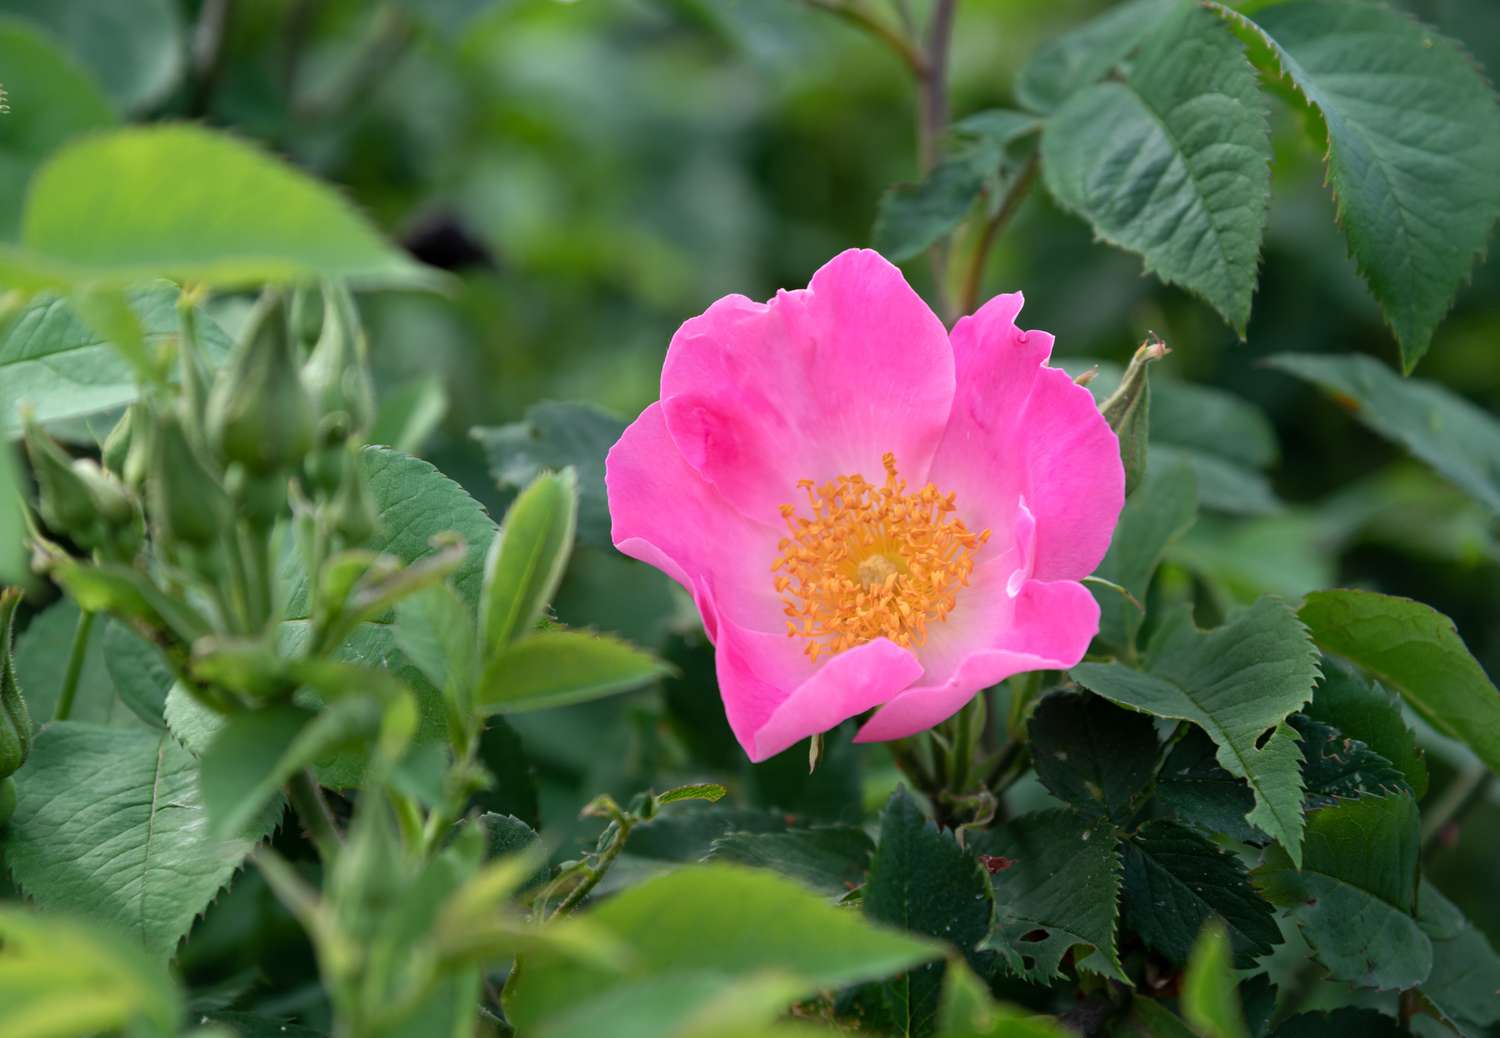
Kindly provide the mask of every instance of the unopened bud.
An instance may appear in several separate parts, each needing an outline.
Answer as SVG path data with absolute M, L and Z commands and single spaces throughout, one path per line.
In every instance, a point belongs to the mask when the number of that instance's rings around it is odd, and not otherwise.
M 101 449 L 101 460 L 105 468 L 117 476 L 123 478 L 135 427 L 141 419 L 137 416 L 141 408 L 141 404 L 131 404 L 115 424 L 106 438 Z
M 374 393 L 367 362 L 366 338 L 351 294 L 344 284 L 332 281 L 323 283 L 324 313 L 320 335 L 303 372 L 303 378 L 321 416 L 345 414 L 349 435 L 361 435 L 367 432 L 374 418 Z
M 153 522 L 157 524 L 158 538 L 167 543 L 200 548 L 214 544 L 222 535 L 230 519 L 229 501 L 218 477 L 212 472 L 188 438 L 179 415 L 169 408 L 158 417 L 153 436 L 152 478 L 148 482 L 149 505 Z
M 20 590 L 9 588 L 0 593 L 0 777 L 8 777 L 24 763 L 29 752 L 32 736 L 32 723 L 16 677 L 12 649 L 12 629 L 14 614 L 21 597 Z M 0 825 L 9 818 L 0 810 Z
M 51 529 L 65 534 L 87 547 L 93 547 L 97 541 L 99 517 L 89 486 L 74 468 L 72 457 L 36 423 L 28 420 L 24 432 L 25 447 L 38 485 L 38 504 L 41 517 Z
M 235 516 L 246 520 L 255 530 L 270 530 L 286 512 L 288 496 L 286 475 L 282 473 L 257 474 L 237 465 L 230 470 L 226 482 L 226 489 L 233 504 Z
M 237 463 L 258 474 L 289 470 L 300 462 L 313 444 L 314 414 L 298 373 L 298 362 L 288 332 L 279 294 L 267 292 L 256 305 L 240 343 L 218 378 L 208 408 L 208 426 L 212 441 L 225 461 Z
M 339 488 L 329 504 L 331 520 L 335 531 L 349 547 L 361 546 L 371 539 L 378 527 L 378 514 L 363 465 L 359 464 L 356 452 L 350 448 Z
M 1125 487 L 1127 495 L 1138 485 L 1146 470 L 1149 429 L 1149 391 L 1148 366 L 1170 352 L 1167 345 L 1153 335 L 1137 349 L 1117 390 L 1099 405 L 1101 413 L 1118 436 L 1125 475 Z

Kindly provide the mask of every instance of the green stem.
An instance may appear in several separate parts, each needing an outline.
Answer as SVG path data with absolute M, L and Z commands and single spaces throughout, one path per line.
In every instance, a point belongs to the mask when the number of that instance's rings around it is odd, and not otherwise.
M 1423 821 L 1421 839 L 1421 845 L 1424 855 L 1436 847 L 1445 829 L 1459 822 L 1483 799 L 1495 775 L 1482 763 L 1473 766 L 1456 777 L 1445 789 L 1441 798 L 1427 814 Z
M 584 879 L 567 894 L 553 913 L 553 917 L 562 915 L 576 907 L 594 888 L 604 876 L 623 849 L 627 838 L 635 823 L 635 819 L 625 814 L 616 821 L 616 829 L 614 837 L 595 863 L 586 869 Z
M 1029 671 L 1012 680 L 1011 696 L 1007 718 L 1007 735 L 1010 740 L 1016 742 L 1023 742 L 1025 738 L 1024 722 L 1026 709 L 1039 691 L 1043 671 Z
M 71 714 L 76 697 L 83 664 L 87 654 L 89 640 L 95 616 L 93 612 L 81 611 L 72 642 L 64 676 L 61 692 L 53 716 L 53 721 L 66 721 Z
M 335 859 L 342 840 L 331 811 L 323 795 L 319 784 L 310 768 L 297 772 L 287 784 L 287 797 L 323 862 L 328 865 Z
M 971 314 L 977 309 L 987 259 L 996 240 L 1008 224 L 1035 181 L 1038 169 L 1037 151 L 1033 151 L 1020 172 L 1008 187 L 994 215 L 986 222 L 968 264 L 960 297 L 959 314 Z
M 961 796 L 967 792 L 971 781 L 975 749 L 984 723 L 985 701 L 983 695 L 976 695 L 956 716 L 953 755 L 949 787 L 954 794 Z

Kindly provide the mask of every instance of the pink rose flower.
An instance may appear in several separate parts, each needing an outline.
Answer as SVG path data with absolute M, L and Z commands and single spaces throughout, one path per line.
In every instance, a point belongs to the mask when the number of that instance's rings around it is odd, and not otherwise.
M 761 761 L 852 717 L 876 710 L 858 731 L 857 741 L 893 740 L 927 729 L 954 714 L 977 692 L 1019 672 L 1075 666 L 1098 629 L 1099 607 L 1081 581 L 1104 557 L 1122 504 L 1124 479 L 1117 440 L 1086 390 L 1048 363 L 1053 336 L 1016 328 L 1022 294 L 1000 295 L 958 322 L 950 335 L 895 267 L 874 251 L 850 249 L 824 265 L 805 290 L 781 291 L 768 304 L 728 295 L 682 326 L 669 346 L 661 378 L 661 399 L 647 408 L 612 448 L 605 465 L 614 545 L 667 573 L 692 594 L 715 652 L 718 682 L 729 723 L 751 761 Z

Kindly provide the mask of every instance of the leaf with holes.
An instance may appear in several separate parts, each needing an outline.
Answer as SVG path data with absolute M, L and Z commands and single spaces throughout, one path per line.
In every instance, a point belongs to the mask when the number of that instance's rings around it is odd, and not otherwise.
M 1271 52 L 1273 61 L 1320 115 L 1327 135 L 1327 169 L 1340 223 L 1356 263 L 1397 335 L 1405 370 L 1410 372 L 1428 348 L 1431 336 L 1478 257 L 1500 212 L 1500 107 L 1476 65 L 1458 45 L 1407 15 L 1382 5 L 1325 0 L 1303 0 L 1268 7 L 1248 17 L 1215 3 L 1220 12 Z
M 28 762 L 16 776 L 19 797 L 15 816 L 0 836 L 6 862 L 19 885 L 43 908 L 77 913 L 111 923 L 129 932 L 156 956 L 166 959 L 257 842 L 273 829 L 280 815 L 280 804 L 261 813 L 247 835 L 224 839 L 209 835 L 206 809 L 198 786 L 198 762 L 167 733 L 138 728 L 112 729 L 76 722 L 50 724 L 39 733 Z
M 1311 719 L 1333 726 L 1351 738 L 1359 740 L 1398 768 L 1407 785 L 1419 800 L 1427 791 L 1428 775 L 1424 754 L 1417 744 L 1415 735 L 1403 715 L 1399 698 L 1376 682 L 1371 682 L 1345 665 L 1326 659 L 1323 665 L 1323 676 L 1315 689 L 1313 699 L 1304 712 Z
M 1232 944 L 1236 968 L 1247 968 L 1282 941 L 1272 906 L 1256 893 L 1240 860 L 1191 830 L 1170 821 L 1160 820 L 1147 823 L 1123 841 L 1124 922 L 1148 943 L 1177 964 L 1185 963 L 1202 928 L 1213 921 L 1223 925 Z
M 1091 694 L 1063 692 L 1050 695 L 1039 703 L 1029 723 L 1032 753 L 1038 777 L 1054 795 L 1089 815 L 1109 817 L 1119 824 L 1126 824 L 1138 806 L 1138 799 L 1152 781 L 1159 751 L 1153 723 L 1146 715 L 1118 707 L 1106 699 Z
M 1042 136 L 1044 182 L 1062 206 L 1088 220 L 1099 238 L 1142 255 L 1147 270 L 1206 299 L 1242 337 L 1249 315 L 1269 198 L 1271 153 L 1265 107 L 1255 73 L 1235 35 L 1197 4 L 1181 4 L 1150 29 L 1122 79 L 1093 85 L 1072 95 L 1048 121 Z
M 1252 873 L 1257 886 L 1275 903 L 1288 909 L 1317 958 L 1335 979 L 1382 989 L 1405 989 L 1426 981 L 1433 963 L 1433 945 L 1413 916 L 1417 894 L 1419 841 L 1417 808 L 1410 796 L 1347 800 L 1309 814 L 1305 855 L 1299 871 L 1280 848 L 1269 848 L 1264 863 Z
M 1304 762 L 1303 771 L 1307 808 L 1312 809 L 1327 806 L 1338 800 L 1370 795 L 1412 794 L 1411 789 L 1400 769 L 1362 742 L 1346 735 L 1334 726 L 1312 720 L 1301 714 L 1292 716 L 1290 722 L 1298 733 Z
M 1309 700 L 1318 673 L 1317 656 L 1305 629 L 1285 603 L 1264 597 L 1212 632 L 1197 631 L 1185 610 L 1168 614 L 1150 645 L 1146 672 L 1134 670 L 1120 663 L 1084 663 L 1070 673 L 1078 683 L 1125 706 L 1159 716 L 1190 721 L 1211 735 L 1218 748 L 1217 760 L 1230 774 L 1248 781 L 1256 802 L 1246 819 L 1282 844 L 1295 862 L 1300 860 L 1303 822 L 1300 758 L 1295 733 L 1285 722 Z
M 1022 816 L 1000 827 L 973 835 L 969 848 L 977 854 L 1004 859 L 1006 864 L 992 877 L 996 910 L 994 929 L 981 947 L 998 951 L 1013 972 L 1029 981 L 1046 984 L 1059 975 L 1059 964 L 1070 949 L 1083 944 L 1097 951 L 1082 962 L 1123 983 L 1129 983 L 1120 967 L 1115 942 L 1121 872 L 1117 835 L 1112 825 L 1065 810 L 1051 810 Z

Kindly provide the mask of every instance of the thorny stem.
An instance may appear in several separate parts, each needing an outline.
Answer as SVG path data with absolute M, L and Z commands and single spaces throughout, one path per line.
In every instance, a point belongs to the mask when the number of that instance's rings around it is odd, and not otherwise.
M 987 259 L 995 241 L 1007 225 L 1034 184 L 1038 170 L 1037 152 L 1032 152 L 1022 169 L 1008 187 L 995 213 L 986 223 L 969 261 L 960 296 L 959 310 L 960 314 L 970 314 L 977 308 Z
M 287 785 L 288 799 L 324 863 L 328 864 L 333 861 L 342 842 L 342 837 L 337 828 L 332 812 L 312 771 L 305 768 L 293 775 Z
M 93 612 L 81 611 L 71 644 L 61 691 L 54 713 L 53 721 L 64 721 L 69 718 L 75 701 L 83 664 L 87 653 L 89 640 L 95 616 Z

